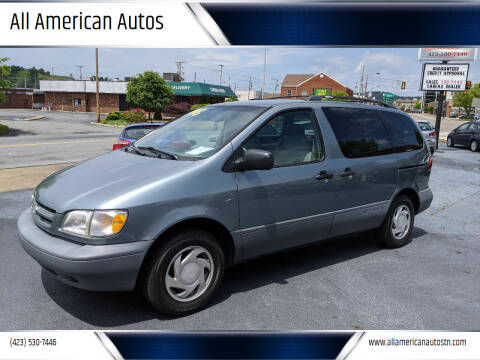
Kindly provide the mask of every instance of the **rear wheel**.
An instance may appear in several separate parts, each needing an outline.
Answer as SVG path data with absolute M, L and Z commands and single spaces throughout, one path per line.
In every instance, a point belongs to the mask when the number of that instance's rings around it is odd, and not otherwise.
M 414 208 L 411 199 L 405 195 L 400 195 L 392 203 L 385 219 L 380 228 L 377 229 L 376 234 L 378 240 L 385 246 L 389 248 L 395 248 L 403 246 L 407 244 L 411 241 L 411 233 L 413 229 L 414 221 Z
M 474 152 L 480 151 L 479 150 L 479 145 L 477 141 L 476 140 L 472 140 L 470 144 L 470 150 Z
M 454 146 L 453 139 L 450 137 L 448 137 L 447 140 L 447 145 L 448 147 L 452 147 Z
M 222 250 L 215 238 L 209 233 L 202 230 L 193 229 L 178 233 L 166 239 L 165 244 L 157 249 L 149 256 L 143 273 L 142 286 L 145 297 L 154 308 L 160 312 L 170 315 L 183 315 L 197 311 L 207 305 L 213 297 L 220 286 L 223 276 L 225 259 Z

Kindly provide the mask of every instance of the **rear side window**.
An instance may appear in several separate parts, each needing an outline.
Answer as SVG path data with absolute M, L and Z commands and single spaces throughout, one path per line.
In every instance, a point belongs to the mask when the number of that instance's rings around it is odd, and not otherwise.
M 322 108 L 334 132 L 340 147 L 344 155 L 349 158 L 354 158 L 374 156 L 389 154 L 393 153 L 392 145 L 389 137 L 377 111 L 373 110 L 356 108 L 328 107 Z
M 381 111 L 380 114 L 390 135 L 396 152 L 403 152 L 417 150 L 423 148 L 423 137 L 417 126 L 414 123 L 409 117 L 393 112 Z

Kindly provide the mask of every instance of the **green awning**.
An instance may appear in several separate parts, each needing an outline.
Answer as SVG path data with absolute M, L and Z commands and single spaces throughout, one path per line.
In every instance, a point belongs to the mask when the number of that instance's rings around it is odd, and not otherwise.
M 235 95 L 231 88 L 227 86 L 222 86 L 202 83 L 190 82 L 166 82 L 166 84 L 172 88 L 175 96 L 205 96 L 220 97 L 224 98 L 228 97 L 235 96 Z

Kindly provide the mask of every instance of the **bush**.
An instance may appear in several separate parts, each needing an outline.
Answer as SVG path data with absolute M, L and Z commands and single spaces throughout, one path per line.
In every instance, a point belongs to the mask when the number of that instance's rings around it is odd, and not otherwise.
M 120 111 L 115 111 L 110 113 L 106 116 L 105 121 L 113 121 L 124 120 L 124 117 L 122 112 Z
M 137 123 L 146 121 L 146 113 L 143 109 L 138 108 L 125 111 L 115 111 L 108 114 L 103 122 L 101 123 L 110 124 L 126 125 L 130 123 Z
M 0 136 L 8 135 L 9 134 L 9 130 L 8 126 L 1 124 L 0 125 Z
M 211 104 L 196 104 L 192 106 L 191 107 L 191 111 L 195 110 L 202 107 L 210 105 Z
M 168 114 L 176 114 L 174 115 L 183 114 L 190 112 L 192 107 L 190 103 L 185 102 L 181 102 L 175 104 L 169 105 L 164 108 L 164 112 Z

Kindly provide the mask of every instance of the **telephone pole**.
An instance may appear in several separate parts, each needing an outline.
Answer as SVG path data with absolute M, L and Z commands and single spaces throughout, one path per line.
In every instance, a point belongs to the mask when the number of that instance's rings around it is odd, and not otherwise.
M 252 82 L 251 77 L 250 75 L 249 81 L 248 96 L 247 100 L 250 100 L 250 92 L 252 88 Z
M 82 68 L 86 66 L 81 65 L 77 65 L 75 66 L 79 68 L 80 80 L 83 80 L 82 72 Z
M 363 96 L 362 95 L 364 91 L 364 86 L 363 84 L 364 80 L 364 76 L 365 66 L 366 65 L 362 64 L 362 70 L 360 79 L 359 92 L 359 96 Z
M 222 82 L 223 70 L 224 65 L 222 64 L 219 65 L 220 69 L 219 71 L 220 73 L 220 81 L 219 85 L 222 86 Z
M 177 66 L 177 74 L 179 75 L 180 81 L 183 80 L 182 73 L 183 75 L 182 68 L 183 64 L 187 62 L 185 61 L 177 61 L 175 62 Z
M 96 108 L 97 118 L 97 122 L 100 122 L 100 108 L 99 89 L 99 75 L 98 56 L 98 48 L 95 48 L 95 54 L 96 70 L 96 74 L 95 78 L 96 82 Z
M 264 71 L 263 75 L 262 92 L 262 101 L 264 98 L 265 89 L 266 73 L 266 54 L 267 50 L 265 47 L 264 52 Z

